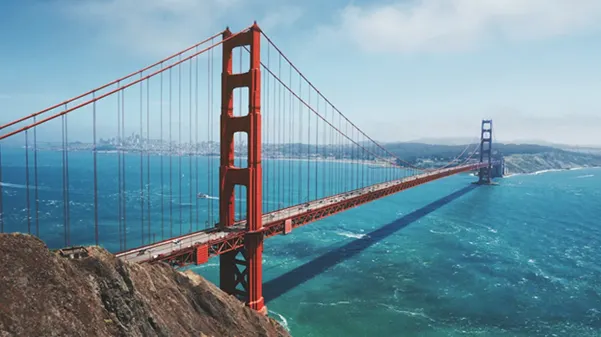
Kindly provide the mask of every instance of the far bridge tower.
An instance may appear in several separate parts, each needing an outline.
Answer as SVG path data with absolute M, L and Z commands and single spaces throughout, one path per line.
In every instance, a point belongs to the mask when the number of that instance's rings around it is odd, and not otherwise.
M 491 184 L 491 180 L 494 178 L 502 177 L 504 173 L 504 159 L 500 156 L 493 161 L 492 143 L 493 137 L 493 124 L 492 120 L 483 120 L 481 130 L 480 159 L 480 163 L 486 163 L 486 166 L 479 169 L 478 176 L 478 184 Z

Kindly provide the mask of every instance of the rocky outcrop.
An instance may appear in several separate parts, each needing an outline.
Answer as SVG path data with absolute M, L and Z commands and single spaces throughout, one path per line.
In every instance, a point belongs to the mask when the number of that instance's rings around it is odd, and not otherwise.
M 88 247 L 89 256 L 78 259 L 68 259 L 48 250 L 42 241 L 32 236 L 20 234 L 0 234 L 0 336 L 201 336 L 290 336 L 275 320 L 260 315 L 244 306 L 240 301 L 226 294 L 205 279 L 191 272 L 181 273 L 164 264 L 142 265 L 125 263 L 99 247 Z
M 531 173 L 544 170 L 561 169 L 567 169 L 581 167 L 597 167 L 601 166 L 601 156 L 590 154 L 580 153 L 558 150 L 554 151 L 531 154 L 516 154 L 505 157 L 506 174 Z

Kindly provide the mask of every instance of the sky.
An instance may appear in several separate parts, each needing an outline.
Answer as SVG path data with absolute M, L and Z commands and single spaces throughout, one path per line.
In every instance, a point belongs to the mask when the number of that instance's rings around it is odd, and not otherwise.
M 539 140 L 576 145 L 601 145 L 601 0 L 321 0 L 26 0 L 1 0 L 0 8 L 0 124 L 31 113 L 110 81 L 171 54 L 229 26 L 234 32 L 247 27 L 255 20 L 325 96 L 370 136 L 381 142 L 404 141 L 426 138 L 469 137 L 478 136 L 481 118 L 493 118 L 497 141 Z

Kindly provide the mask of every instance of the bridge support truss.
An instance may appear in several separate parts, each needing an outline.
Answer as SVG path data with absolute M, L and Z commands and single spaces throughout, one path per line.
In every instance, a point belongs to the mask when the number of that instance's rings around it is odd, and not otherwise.
M 235 187 L 239 185 L 246 187 L 246 233 L 244 239 L 244 246 L 224 254 L 220 256 L 220 288 L 244 301 L 250 308 L 263 313 L 267 312 L 262 294 L 262 256 L 263 246 L 262 209 L 261 128 L 261 75 L 260 46 L 261 32 L 256 22 L 249 30 L 234 36 L 228 29 L 224 32 L 222 86 L 222 102 L 220 136 L 220 173 L 219 200 L 220 228 L 225 229 L 235 224 Z M 246 169 L 234 166 L 234 134 L 238 132 L 245 132 L 248 136 L 248 163 Z M 244 73 L 233 74 L 233 50 L 238 47 L 248 47 L 250 51 L 250 70 Z M 249 97 L 249 107 L 248 114 L 243 116 L 234 116 L 233 106 L 234 100 L 234 89 L 248 87 Z
M 479 177 L 478 184 L 490 184 L 493 173 L 492 156 L 492 120 L 482 120 L 481 134 L 480 155 L 480 163 L 486 163 L 487 165 L 479 169 Z

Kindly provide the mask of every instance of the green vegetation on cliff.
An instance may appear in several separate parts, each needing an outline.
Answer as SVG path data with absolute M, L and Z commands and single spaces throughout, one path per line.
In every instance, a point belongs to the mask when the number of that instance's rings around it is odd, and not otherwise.
M 531 154 L 514 154 L 509 156 L 505 156 L 506 174 L 529 173 L 545 170 L 556 169 L 568 169 L 582 167 L 601 167 L 601 156 L 560 150 Z
M 546 146 L 527 144 L 508 144 L 494 143 L 493 148 L 493 153 L 504 157 L 506 165 L 506 174 L 531 173 L 544 170 L 559 169 L 566 169 L 582 167 L 601 167 L 601 151 L 570 149 L 562 149 Z M 411 163 L 423 167 L 434 167 L 445 164 L 453 159 L 466 148 L 466 145 L 437 145 L 417 143 L 394 143 L 385 145 L 391 152 Z M 479 153 L 475 153 L 474 158 L 479 158 Z

